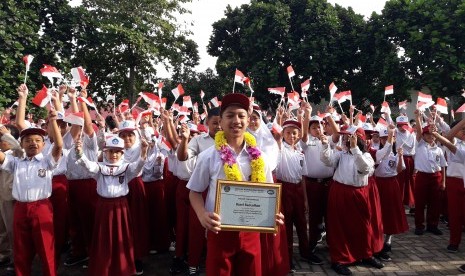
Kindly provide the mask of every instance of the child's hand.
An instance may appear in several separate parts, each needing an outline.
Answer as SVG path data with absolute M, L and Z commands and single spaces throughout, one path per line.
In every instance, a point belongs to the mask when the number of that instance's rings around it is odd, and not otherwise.
M 82 143 L 83 142 L 79 139 L 75 141 L 75 151 L 77 159 L 80 159 L 82 156 L 83 154 Z

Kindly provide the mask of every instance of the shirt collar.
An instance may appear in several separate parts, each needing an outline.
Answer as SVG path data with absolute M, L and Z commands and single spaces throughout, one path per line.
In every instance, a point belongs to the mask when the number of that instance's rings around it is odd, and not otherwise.
M 31 158 L 31 162 L 34 158 L 35 160 L 36 161 L 41 161 L 44 157 L 42 153 L 42 152 L 36 155 Z M 22 161 L 25 161 L 30 159 L 26 156 L 24 157 L 23 157 Z

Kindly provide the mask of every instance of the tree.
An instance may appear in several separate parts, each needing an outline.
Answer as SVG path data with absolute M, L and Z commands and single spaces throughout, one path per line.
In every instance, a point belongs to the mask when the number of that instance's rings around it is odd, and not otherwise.
M 147 81 L 153 80 L 156 74 L 154 65 L 158 63 L 171 64 L 177 73 L 193 68 L 198 62 L 197 44 L 186 38 L 187 32 L 182 30 L 175 20 L 175 13 L 181 14 L 187 12 L 181 4 L 190 0 L 177 0 L 173 1 L 161 0 L 112 1 L 96 0 L 84 0 L 81 16 L 82 24 L 77 35 L 77 40 L 76 58 L 72 61 L 77 65 L 83 65 L 91 75 L 92 89 L 100 93 L 118 90 L 121 99 L 127 96 L 131 103 L 134 102 L 135 96 Z

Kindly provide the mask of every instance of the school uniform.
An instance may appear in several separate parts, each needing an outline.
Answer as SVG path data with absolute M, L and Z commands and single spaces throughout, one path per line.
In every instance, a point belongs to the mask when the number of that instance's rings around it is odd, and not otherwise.
M 176 166 L 177 155 L 176 157 L 174 150 L 170 150 L 165 153 L 166 158 L 165 161 L 164 177 L 165 177 L 164 181 L 166 196 L 166 200 L 168 220 L 170 232 L 170 240 L 175 243 L 177 214 L 176 207 L 176 194 L 178 178 L 174 174 Z
M 321 158 L 322 162 L 329 166 L 336 168 L 333 178 L 334 182 L 331 185 L 328 198 L 328 219 L 327 230 L 328 234 L 327 239 L 332 263 L 343 264 L 349 264 L 359 260 L 372 257 L 373 253 L 372 243 L 373 237 L 371 222 L 371 217 L 368 186 L 368 178 L 374 173 L 374 161 L 369 153 L 362 153 L 358 148 L 350 149 L 350 152 L 346 151 L 335 151 L 325 144 L 321 153 Z
M 207 275 L 217 276 L 222 275 L 230 275 L 233 273 L 236 275 L 262 275 L 261 270 L 261 262 L 260 237 L 259 233 L 247 232 L 220 231 L 218 234 L 207 232 L 207 256 L 206 271 Z M 216 194 L 217 179 L 226 179 L 221 158 L 219 153 L 213 146 L 198 155 L 195 168 L 187 185 L 190 190 L 201 193 L 208 189 L 208 191 L 205 203 L 205 207 L 208 212 L 213 212 Z M 237 154 L 233 153 L 242 175 L 242 180 L 250 180 L 251 170 L 249 156 L 245 147 Z M 265 161 L 266 182 L 272 182 L 272 177 L 269 165 Z M 262 156 L 266 160 L 266 156 Z
M 30 159 L 26 157 L 22 158 L 14 157 L 10 155 L 6 155 L 3 163 L 1 169 L 14 174 L 12 194 L 16 201 L 14 209 L 14 251 L 15 271 L 17 276 L 27 275 L 31 275 L 32 262 L 36 253 L 40 256 L 43 275 L 56 275 L 56 269 L 54 243 L 53 214 L 52 206 L 49 199 L 52 192 L 52 171 L 56 168 L 57 164 L 52 155 L 44 156 L 41 152 Z
M 128 196 L 130 189 L 128 183 L 140 174 L 145 162 L 140 157 L 133 162 L 129 163 L 122 160 L 115 164 L 110 164 L 102 162 L 91 162 L 84 156 L 78 160 L 78 163 L 89 171 L 97 182 L 97 190 L 98 196 L 92 245 L 90 250 L 89 271 L 89 275 L 119 275 L 123 276 L 135 274 L 136 270 L 135 268 L 134 237 L 138 235 L 133 232 L 134 228 L 130 210 L 128 206 Z
M 422 139 L 417 145 L 415 159 L 415 168 L 418 172 L 416 173 L 415 194 L 415 223 L 416 229 L 424 229 L 425 216 L 424 211 L 425 207 L 427 207 L 427 214 L 426 223 L 428 228 L 437 228 L 439 220 L 440 210 L 440 200 L 442 177 L 442 168 L 448 165 L 447 164 L 442 149 L 435 144 L 431 146 Z
M 390 235 L 402 233 L 408 231 L 408 226 L 404 208 L 402 201 L 402 194 L 399 187 L 397 176 L 398 156 L 393 154 L 392 149 L 393 145 L 387 142 L 386 143 L 383 148 L 376 152 L 376 160 L 377 166 L 375 170 L 376 184 L 378 188 L 381 206 L 382 218 L 384 234 Z M 405 164 L 402 164 L 402 168 L 405 168 Z
M 465 224 L 465 192 L 463 175 L 465 171 L 465 163 L 459 162 L 453 158 L 453 154 L 447 149 L 445 149 L 446 155 L 448 161 L 448 165 L 446 171 L 446 188 L 448 208 L 448 218 L 450 234 L 449 244 L 458 247 L 461 241 L 462 231 Z M 458 151 L 465 151 L 465 142 L 456 138 L 453 138 Z
M 150 249 L 159 252 L 163 252 L 168 250 L 170 245 L 169 230 L 165 192 L 165 185 L 163 175 L 165 160 L 165 156 L 161 153 L 159 148 L 155 145 L 152 149 L 143 168 L 142 177 L 146 191 L 148 207 L 149 221 L 149 234 Z
M 415 207 L 415 199 L 414 195 L 415 185 L 415 180 L 414 169 L 415 167 L 414 160 L 416 145 L 417 144 L 416 139 L 415 133 L 411 133 L 408 131 L 402 132 L 396 129 L 396 145 L 402 146 L 404 163 L 407 168 L 397 175 L 403 197 L 403 204 L 411 207 Z
M 72 245 L 72 256 L 79 257 L 88 255 L 88 250 L 92 244 L 92 240 L 96 203 L 98 198 L 96 181 L 91 176 L 87 170 L 77 164 L 76 155 L 71 153 L 67 159 L 67 165 L 66 176 L 68 180 L 69 212 L 69 233 Z M 91 161 L 96 162 L 98 158 L 97 134 L 95 134 L 91 137 L 84 133 L 82 134 L 83 154 Z
M 306 178 L 306 187 L 308 206 L 309 244 L 309 249 L 313 251 L 316 247 L 321 233 L 320 225 L 327 219 L 327 214 L 328 194 L 335 168 L 327 166 L 321 161 L 320 157 L 323 147 L 322 143 L 317 137 L 309 136 L 306 143 L 302 141 L 300 143 L 304 153 L 305 159 L 305 163 L 307 164 L 305 176 Z M 328 140 L 332 141 L 331 136 L 328 136 Z
M 0 260 L 10 259 L 11 262 L 13 262 L 13 246 L 14 242 L 13 237 L 13 225 L 14 203 L 14 199 L 12 195 L 13 174 L 0 169 Z M 9 150 L 4 152 L 4 154 L 13 155 L 13 150 Z
M 307 174 L 307 165 L 305 161 L 305 157 L 300 148 L 294 149 L 284 141 L 278 156 L 278 164 L 276 171 L 277 182 L 282 183 L 282 208 L 285 219 L 286 232 L 289 263 L 292 263 L 293 249 L 293 225 L 295 224 L 299 242 L 299 252 L 302 257 L 308 257 L 310 251 L 307 233 L 307 223 L 305 213 L 305 199 L 303 192 L 302 182 L 303 180 L 302 176 Z

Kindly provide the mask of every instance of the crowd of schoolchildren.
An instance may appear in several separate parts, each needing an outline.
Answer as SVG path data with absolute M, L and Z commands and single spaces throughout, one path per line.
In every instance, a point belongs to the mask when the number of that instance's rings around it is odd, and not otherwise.
M 159 109 L 159 116 L 147 115 L 135 121 L 130 112 L 119 113 L 109 118 L 98 116 L 93 121 L 85 101 L 77 101 L 77 91 L 64 85 L 52 92 L 47 119 L 39 122 L 26 117 L 28 89 L 25 84 L 18 87 L 18 106 L 10 120 L 2 116 L 0 164 L 0 265 L 7 266 L 12 275 L 31 275 L 34 256 L 39 255 L 44 275 L 57 275 L 57 266 L 64 262 L 65 266 L 86 265 L 89 275 L 143 275 L 143 259 L 146 255 L 175 251 L 169 273 L 198 275 L 203 261 L 207 275 L 285 275 L 296 270 L 293 261 L 293 230 L 295 226 L 300 256 L 313 265 L 323 264 L 317 245 L 326 234 L 332 270 L 342 275 L 351 275 L 350 265 L 358 262 L 380 269 L 391 259 L 392 237 L 408 230 L 404 205 L 408 206 L 415 217 L 415 234 L 443 235 L 438 226 L 440 215 L 447 215 L 450 232 L 449 252 L 457 252 L 464 224 L 465 120 L 448 125 L 438 112 L 416 112 L 414 121 L 402 114 L 394 119 L 387 113 L 382 115 L 387 124 L 375 124 L 372 116 L 364 122 L 362 114 L 351 107 L 348 116 L 338 114 L 332 106 L 317 116 L 309 102 L 302 101 L 299 110 L 292 112 L 280 105 L 272 122 L 268 122 L 264 112 L 244 94 L 234 93 L 224 96 L 220 107 L 209 109 L 204 122 L 194 111 L 190 122 L 182 122 L 173 110 Z M 221 231 L 221 219 L 214 209 L 217 179 L 273 183 L 281 183 L 281 211 L 275 216 L 279 230 L 276 234 L 238 231 Z M 70 243 L 70 248 L 65 260 L 60 260 L 61 251 Z M 63 95 L 69 96 L 68 111 L 63 110 Z M 79 119 L 68 120 L 66 113 L 73 114 Z M 87 91 L 83 88 L 79 96 L 87 98 Z M 465 272 L 464 265 L 458 269 Z

